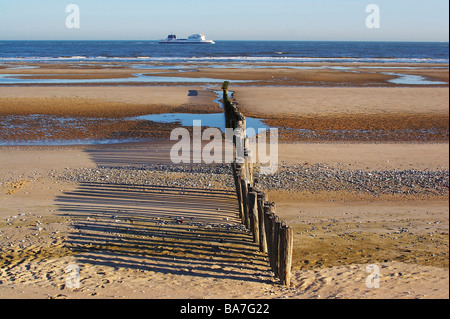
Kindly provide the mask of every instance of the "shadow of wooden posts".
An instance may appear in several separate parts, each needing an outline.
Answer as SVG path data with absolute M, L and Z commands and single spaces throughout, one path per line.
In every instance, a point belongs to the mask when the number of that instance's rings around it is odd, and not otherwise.
M 239 207 L 239 215 L 243 224 L 249 229 L 252 234 L 254 243 L 257 244 L 262 253 L 267 253 L 268 255 L 271 268 L 276 277 L 280 279 L 282 285 L 290 286 L 293 248 L 293 229 L 289 226 L 276 215 L 276 210 L 275 203 L 268 200 L 267 194 L 257 189 L 253 177 L 253 165 L 248 145 L 248 139 L 245 132 L 246 128 L 246 119 L 234 104 L 229 100 L 228 91 L 229 82 L 225 81 L 222 86 L 223 94 L 223 101 L 226 125 L 227 128 L 231 128 L 237 133 L 233 140 L 235 147 L 239 149 L 232 165 L 233 175 Z
M 98 166 L 110 168 L 127 166 L 128 167 L 137 167 L 150 164 L 172 164 L 170 157 L 170 150 L 175 141 L 155 140 L 148 143 L 118 144 L 114 145 L 99 145 L 93 148 L 84 150 Z
M 271 282 L 264 255 L 260 254 L 248 231 L 243 228 L 237 216 L 236 199 L 228 190 L 194 189 L 141 185 L 114 184 L 94 182 L 80 184 L 77 190 L 65 193 L 56 199 L 60 214 L 67 215 L 74 221 L 74 227 L 67 239 L 67 245 L 77 253 L 77 258 L 80 263 L 147 270 L 164 273 L 263 282 Z

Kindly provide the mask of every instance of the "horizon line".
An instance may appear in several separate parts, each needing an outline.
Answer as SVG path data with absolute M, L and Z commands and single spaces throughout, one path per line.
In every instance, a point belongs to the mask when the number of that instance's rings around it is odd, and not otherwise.
M 216 39 L 213 41 L 241 41 L 264 42 L 394 42 L 417 43 L 449 43 L 449 41 L 441 40 L 265 40 L 243 39 L 238 40 L 234 39 Z M 0 39 L 0 41 L 144 41 L 153 42 L 160 41 L 160 39 Z

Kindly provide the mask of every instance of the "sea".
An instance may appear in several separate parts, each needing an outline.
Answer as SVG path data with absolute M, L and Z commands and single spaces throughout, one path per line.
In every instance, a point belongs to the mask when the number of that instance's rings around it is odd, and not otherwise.
M 449 63 L 449 42 L 341 42 L 291 41 L 218 41 L 213 45 L 160 44 L 156 41 L 0 41 L 0 63 L 19 62 L 105 62 L 180 63 L 242 63 L 275 62 L 290 63 L 316 62 L 383 63 Z

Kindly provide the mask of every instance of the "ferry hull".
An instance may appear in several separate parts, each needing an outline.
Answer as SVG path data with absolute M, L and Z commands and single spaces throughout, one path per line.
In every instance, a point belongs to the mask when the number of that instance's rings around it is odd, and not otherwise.
M 205 42 L 183 41 L 160 41 L 157 43 L 162 44 L 215 44 L 215 42 Z

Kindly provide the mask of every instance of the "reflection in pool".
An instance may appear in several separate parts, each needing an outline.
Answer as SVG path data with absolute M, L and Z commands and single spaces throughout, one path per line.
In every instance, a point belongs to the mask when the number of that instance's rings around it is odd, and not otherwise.
M 447 82 L 426 80 L 425 77 L 416 75 L 403 74 L 391 73 L 383 73 L 383 74 L 396 76 L 399 78 L 388 80 L 388 82 L 396 84 L 417 85 L 433 85 L 448 84 Z
M 91 79 L 50 79 L 52 78 L 44 79 L 41 78 L 37 79 L 32 77 L 39 76 L 39 77 L 54 76 L 49 74 L 0 74 L 0 84 L 67 84 L 112 83 L 223 83 L 225 79 L 204 78 L 176 77 L 154 76 L 149 76 L 142 73 L 135 73 L 132 77 L 122 78 Z M 237 83 L 254 82 L 256 81 L 236 80 L 232 81 Z
M 152 114 L 140 116 L 133 118 L 129 118 L 129 120 L 145 120 L 157 122 L 162 123 L 172 123 L 179 122 L 183 126 L 190 127 L 188 126 L 193 126 L 194 121 L 201 121 L 201 127 L 214 127 L 218 128 L 223 132 L 225 132 L 225 117 L 223 113 L 203 114 L 177 113 L 165 113 L 163 114 Z M 265 130 L 269 128 L 262 120 L 254 118 L 246 117 L 246 124 L 247 128 L 253 128 L 257 133 L 259 128 Z M 249 129 L 249 137 L 253 136 L 252 135 Z

